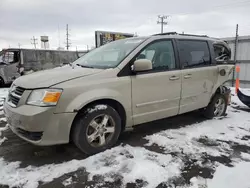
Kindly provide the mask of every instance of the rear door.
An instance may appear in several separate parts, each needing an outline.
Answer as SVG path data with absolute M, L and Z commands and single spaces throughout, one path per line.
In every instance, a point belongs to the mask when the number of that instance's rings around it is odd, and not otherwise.
M 178 68 L 172 40 L 159 40 L 151 43 L 144 48 L 136 57 L 136 59 L 150 59 L 153 63 L 153 70 L 148 71 L 139 73 L 133 76 L 131 76 L 132 80 L 132 104 L 133 116 L 134 124 L 138 124 L 163 118 L 171 116 L 177 115 L 179 110 L 180 95 L 181 89 L 181 72 Z
M 217 78 L 217 69 L 215 65 L 216 64 L 212 64 L 211 54 L 209 48 L 208 42 L 200 40 L 178 40 L 178 45 L 180 61 L 182 69 L 181 74 L 182 84 L 182 88 L 180 106 L 180 113 L 183 113 L 202 108 L 208 105 L 212 92 L 214 86 Z

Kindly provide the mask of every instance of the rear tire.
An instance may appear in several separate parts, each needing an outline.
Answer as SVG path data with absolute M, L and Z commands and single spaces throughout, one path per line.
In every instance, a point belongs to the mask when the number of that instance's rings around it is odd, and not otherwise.
M 75 145 L 83 152 L 87 154 L 94 154 L 105 150 L 114 146 L 117 141 L 121 131 L 121 119 L 118 113 L 111 106 L 98 104 L 92 106 L 84 111 L 79 113 L 75 120 L 73 124 L 72 139 Z
M 206 108 L 205 108 L 203 113 L 206 118 L 211 119 L 214 117 L 217 117 L 224 116 L 227 109 L 227 99 L 225 95 L 219 94 L 215 94 L 215 95 L 210 102 Z

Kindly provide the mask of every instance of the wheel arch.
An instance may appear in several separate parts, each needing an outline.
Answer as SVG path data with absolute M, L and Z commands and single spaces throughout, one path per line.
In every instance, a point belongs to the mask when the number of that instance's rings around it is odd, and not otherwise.
M 115 109 L 119 115 L 121 119 L 121 123 L 122 127 L 121 126 L 121 131 L 122 133 L 125 129 L 127 121 L 127 115 L 124 107 L 121 103 L 114 99 L 108 98 L 104 98 L 102 99 L 98 99 L 90 102 L 85 105 L 80 109 L 78 110 L 76 115 L 73 121 L 70 131 L 70 140 L 72 140 L 72 134 L 74 127 L 75 122 L 80 115 L 83 115 L 86 110 L 87 109 L 92 106 L 95 105 L 99 104 L 103 104 L 108 105 Z
M 228 87 L 223 84 L 221 85 L 220 85 L 216 87 L 214 88 L 216 88 L 212 94 L 209 102 L 211 102 L 211 101 L 216 94 L 225 94 L 228 90 L 229 89 L 231 91 L 229 87 Z
M 231 89 L 229 88 L 224 85 L 220 85 L 219 88 L 218 86 L 213 95 L 213 97 L 216 93 L 225 94 L 223 93 L 227 92 L 228 89 Z

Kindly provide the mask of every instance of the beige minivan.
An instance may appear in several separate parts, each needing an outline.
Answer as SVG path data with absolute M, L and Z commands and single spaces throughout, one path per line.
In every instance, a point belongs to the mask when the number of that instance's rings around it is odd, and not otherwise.
M 116 142 L 121 132 L 132 129 L 136 125 L 196 110 L 201 110 L 207 118 L 224 115 L 228 104 L 228 89 L 223 85 L 229 78 L 234 66 L 228 63 L 232 52 L 226 42 L 204 36 L 198 36 L 173 33 L 164 33 L 146 37 L 135 37 L 111 42 L 88 53 L 69 65 L 59 68 L 39 72 L 18 78 L 12 85 L 4 106 L 5 115 L 12 131 L 24 140 L 36 145 L 48 145 L 63 144 L 72 141 L 84 152 L 88 154 L 97 153 L 113 146 Z

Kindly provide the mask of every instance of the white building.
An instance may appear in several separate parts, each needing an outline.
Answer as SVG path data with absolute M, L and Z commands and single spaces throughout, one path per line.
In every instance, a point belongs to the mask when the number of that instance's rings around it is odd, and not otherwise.
M 239 66 L 240 64 L 240 87 L 245 88 L 247 87 L 250 88 L 250 36 L 239 36 L 238 39 L 237 48 L 236 59 L 238 63 Z M 235 37 L 231 37 L 227 38 L 223 38 L 223 40 L 227 41 L 230 47 L 231 47 L 232 53 L 231 59 L 233 60 L 234 59 L 235 47 Z

